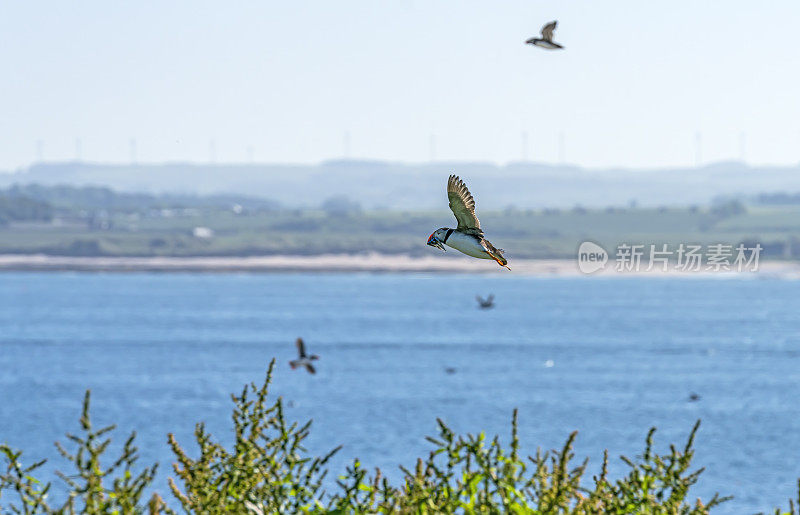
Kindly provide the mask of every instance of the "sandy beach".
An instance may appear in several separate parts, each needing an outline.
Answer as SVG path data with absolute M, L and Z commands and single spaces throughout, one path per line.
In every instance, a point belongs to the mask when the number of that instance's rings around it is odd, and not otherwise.
M 0 271 L 75 271 L 120 272 L 152 271 L 159 272 L 385 272 L 519 274 L 530 276 L 625 277 L 635 276 L 726 277 L 773 277 L 789 279 L 800 278 L 800 264 L 783 262 L 761 262 L 757 272 L 713 272 L 709 271 L 691 272 L 653 270 L 647 271 L 622 272 L 615 270 L 615 263 L 608 263 L 605 269 L 591 274 L 581 273 L 575 260 L 513 260 L 509 263 L 511 271 L 499 267 L 491 261 L 471 259 L 459 256 L 427 257 L 422 258 L 399 255 L 366 254 L 362 255 L 272 256 L 230 257 L 87 257 L 11 254 L 0 255 Z

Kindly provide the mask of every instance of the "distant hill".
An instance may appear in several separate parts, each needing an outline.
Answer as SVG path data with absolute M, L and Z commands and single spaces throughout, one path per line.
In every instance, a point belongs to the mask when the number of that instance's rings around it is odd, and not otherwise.
M 440 209 L 445 201 L 444 187 L 448 173 L 455 173 L 463 177 L 476 197 L 479 209 L 529 208 L 586 206 L 595 207 L 628 205 L 631 201 L 645 206 L 706 204 L 717 197 L 751 196 L 763 192 L 800 193 L 800 167 L 752 167 L 736 162 L 724 162 L 698 168 L 647 170 L 618 169 L 594 170 L 537 163 L 516 163 L 500 166 L 489 163 L 469 162 L 410 164 L 376 161 L 341 160 L 324 162 L 318 165 L 262 164 L 245 165 L 170 163 L 155 165 L 122 165 L 76 162 L 37 164 L 16 173 L 0 173 L 0 187 L 21 184 L 106 186 L 124 192 L 168 193 L 174 195 L 242 195 L 271 199 L 289 207 L 317 207 L 330 198 L 350 198 L 367 209 Z

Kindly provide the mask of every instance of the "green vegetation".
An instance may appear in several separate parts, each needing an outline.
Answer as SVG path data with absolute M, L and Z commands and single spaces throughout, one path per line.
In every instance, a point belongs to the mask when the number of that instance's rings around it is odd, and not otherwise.
M 644 453 L 635 459 L 621 458 L 630 469 L 627 475 L 616 479 L 609 478 L 607 452 L 598 474 L 586 481 L 587 461 L 574 465 L 572 447 L 577 434 L 571 434 L 561 450 L 521 457 L 516 411 L 513 417 L 510 443 L 504 447 L 497 436 L 489 441 L 484 434 L 459 436 L 439 419 L 439 436 L 428 438 L 435 448 L 412 468 L 402 468 L 404 478 L 400 484 L 391 484 L 377 469 L 372 474 L 356 459 L 336 481 L 333 492 L 325 492 L 326 464 L 339 448 L 323 456 L 312 456 L 302 447 L 312 423 L 299 424 L 285 420 L 282 401 L 268 402 L 268 394 L 274 359 L 262 385 L 250 384 L 233 397 L 234 441 L 230 449 L 215 441 L 200 423 L 194 432 L 200 455 L 193 459 L 171 434 L 168 441 L 178 461 L 172 466 L 176 477 L 169 480 L 169 488 L 176 501 L 170 506 L 155 492 L 146 503 L 142 493 L 152 485 L 157 465 L 134 471 L 138 456 L 133 434 L 127 439 L 121 455 L 109 465 L 101 461 L 110 442 L 106 436 L 115 426 L 94 430 L 89 417 L 89 392 L 85 398 L 80 421 L 82 436 L 66 435 L 76 448 L 73 453 L 58 444 L 59 452 L 75 466 L 74 474 L 57 474 L 69 487 L 68 499 L 57 505 L 49 499 L 50 484 L 43 485 L 32 476 L 45 462 L 22 465 L 22 453 L 4 445 L 0 446 L 6 469 L 0 473 L 0 509 L 5 513 L 85 513 L 89 514 L 128 513 L 174 514 L 177 510 L 187 513 L 499 513 L 629 513 L 704 514 L 728 499 L 717 495 L 706 501 L 691 500 L 690 491 L 703 469 L 690 471 L 697 422 L 683 448 L 670 447 L 669 453 L 659 454 L 653 450 L 654 427 L 647 435 Z M 792 500 L 788 512 L 774 512 L 798 514 Z
M 52 220 L 53 210 L 49 204 L 26 197 L 22 197 L 8 196 L 0 194 L 0 227 L 16 221 L 37 221 L 48 222 Z
M 75 466 L 74 474 L 56 473 L 68 485 L 70 494 L 60 506 L 53 505 L 49 499 L 50 484 L 44 485 L 30 474 L 46 462 L 40 461 L 24 467 L 21 462 L 22 453 L 0 444 L 0 453 L 5 458 L 6 470 L 0 477 L 0 509 L 4 512 L 31 514 L 42 513 L 85 513 L 94 514 L 143 512 L 141 502 L 144 489 L 152 483 L 156 473 L 157 464 L 134 475 L 133 468 L 138 458 L 138 452 L 134 445 L 135 433 L 131 434 L 124 444 L 121 455 L 108 464 L 100 461 L 111 441 L 103 436 L 115 429 L 113 425 L 98 429 L 93 428 L 89 415 L 90 395 L 87 390 L 84 400 L 80 422 L 82 437 L 67 433 L 67 437 L 75 446 L 75 451 L 71 453 L 61 443 L 56 443 L 57 451 Z M 4 490 L 14 490 L 19 498 L 19 504 L 3 503 Z
M 285 209 L 268 201 L 232 196 L 203 197 L 159 196 L 114 192 L 106 188 L 83 188 L 30 186 L 10 188 L 0 200 L 0 253 L 42 253 L 55 255 L 112 256 L 218 256 L 355 254 L 369 252 L 418 256 L 437 255 L 423 244 L 428 234 L 437 228 L 454 224 L 450 211 L 428 212 L 362 211 L 357 204 L 343 197 L 332 197 L 316 210 Z M 789 259 L 800 256 L 800 203 L 745 205 L 738 201 L 727 201 L 708 207 L 663 208 L 611 207 L 602 209 L 532 210 L 508 209 L 500 212 L 484 211 L 479 216 L 493 243 L 507 250 L 510 258 L 573 258 L 580 243 L 589 239 L 611 251 L 620 244 L 702 244 L 762 244 L 762 258 Z M 37 209 L 29 209 L 30 215 L 10 217 L 3 226 L 3 198 L 18 203 L 36 203 Z

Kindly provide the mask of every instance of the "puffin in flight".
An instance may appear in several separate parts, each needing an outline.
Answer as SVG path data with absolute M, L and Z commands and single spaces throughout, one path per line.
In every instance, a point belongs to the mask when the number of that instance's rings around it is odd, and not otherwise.
M 444 251 L 446 245 L 470 256 L 482 259 L 493 259 L 501 266 L 511 269 L 507 266 L 508 261 L 504 258 L 502 249 L 497 249 L 485 238 L 478 219 L 475 213 L 475 201 L 463 181 L 457 175 L 450 175 L 447 186 L 449 205 L 458 223 L 456 230 L 444 227 L 436 230 L 428 238 L 427 245 L 435 247 Z
M 316 371 L 311 362 L 320 358 L 314 354 L 307 356 L 304 343 L 302 338 L 297 338 L 296 345 L 299 355 L 298 359 L 292 360 L 289 363 L 292 369 L 294 369 L 300 366 L 304 366 L 310 374 L 315 374 Z
M 550 50 L 563 49 L 563 46 L 552 41 L 554 31 L 557 25 L 557 21 L 552 21 L 544 26 L 541 30 L 541 38 L 531 38 L 526 41 L 526 44 L 530 44 Z

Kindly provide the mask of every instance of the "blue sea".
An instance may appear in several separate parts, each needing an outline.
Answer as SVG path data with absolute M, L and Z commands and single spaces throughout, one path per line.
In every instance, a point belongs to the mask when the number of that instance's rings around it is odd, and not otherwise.
M 92 411 L 96 424 L 117 423 L 116 442 L 135 429 L 143 463 L 161 462 L 156 488 L 166 499 L 173 458 L 165 439 L 170 431 L 190 449 L 194 424 L 201 421 L 225 442 L 231 442 L 231 393 L 240 391 L 245 383 L 262 381 L 270 359 L 277 358 L 273 392 L 289 403 L 288 417 L 301 421 L 314 419 L 308 449 L 318 454 L 340 445 L 345 446 L 330 466 L 335 477 L 355 457 L 397 479 L 399 464 L 410 466 L 431 448 L 423 437 L 435 434 L 437 416 L 459 431 L 498 434 L 507 442 L 513 408 L 519 408 L 520 434 L 525 451 L 560 447 L 572 430 L 579 430 L 575 456 L 590 458 L 587 478 L 599 471 L 603 449 L 610 451 L 613 476 L 628 470 L 617 456 L 641 454 L 648 429 L 655 425 L 658 449 L 684 442 L 695 420 L 702 419 L 694 465 L 707 468 L 691 495 L 708 499 L 715 491 L 736 496 L 716 513 L 750 513 L 789 505 L 800 470 L 800 282 L 776 280 L 641 278 L 543 278 L 503 276 L 383 274 L 155 274 L 1 273 L 0 284 L 0 441 L 24 450 L 28 461 L 51 458 L 40 476 L 50 480 L 54 469 L 68 470 L 52 444 L 66 431 L 77 432 L 83 392 L 92 389 Z M 289 368 L 298 335 L 319 358 L 316 375 Z M 474 296 L 494 293 L 496 308 L 479 311 Z

